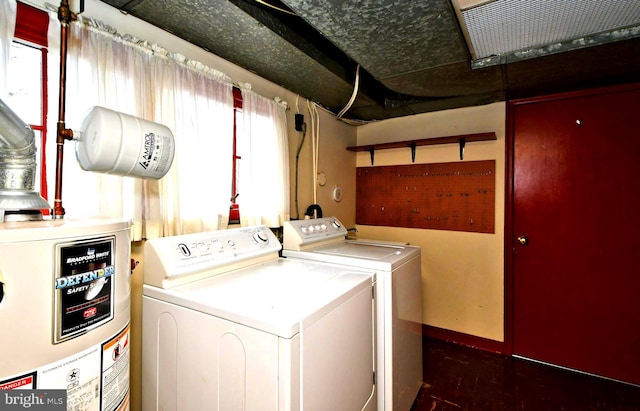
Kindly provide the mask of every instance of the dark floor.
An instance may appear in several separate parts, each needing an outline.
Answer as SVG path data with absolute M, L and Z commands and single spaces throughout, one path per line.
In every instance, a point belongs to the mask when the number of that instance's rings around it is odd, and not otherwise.
M 640 411 L 640 387 L 637 387 L 516 358 L 512 358 L 438 340 L 424 338 L 424 382 L 411 411 L 492 410 L 509 410 L 554 411 L 558 410 L 595 411 Z

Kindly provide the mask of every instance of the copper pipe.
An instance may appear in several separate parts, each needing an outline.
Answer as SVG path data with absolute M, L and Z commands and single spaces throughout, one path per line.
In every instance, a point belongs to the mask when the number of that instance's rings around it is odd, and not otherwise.
M 68 35 L 68 27 L 70 23 L 75 17 L 70 9 L 68 0 L 62 0 L 58 12 L 58 18 L 61 24 L 60 59 L 59 109 L 59 113 L 57 127 L 57 134 L 56 143 L 57 147 L 55 193 L 54 206 L 52 214 L 54 219 L 60 219 L 64 218 L 65 211 L 62 205 L 62 180 L 64 140 L 73 138 L 73 131 L 65 128 L 66 90 L 66 66 Z

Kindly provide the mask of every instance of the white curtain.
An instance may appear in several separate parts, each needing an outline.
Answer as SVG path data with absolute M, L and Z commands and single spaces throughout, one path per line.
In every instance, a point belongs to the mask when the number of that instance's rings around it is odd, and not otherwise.
M 2 99 L 6 102 L 7 83 L 6 83 L 11 46 L 14 35 L 17 6 L 15 0 L 3 0 L 0 3 L 0 99 Z
M 243 89 L 242 135 L 238 137 L 238 154 L 241 158 L 239 168 L 238 202 L 240 207 L 241 226 L 264 224 L 270 227 L 280 227 L 289 217 L 289 169 L 286 114 L 286 105 L 260 96 L 249 90 Z
M 97 22 L 85 19 L 85 24 L 71 24 L 69 31 L 67 66 L 65 123 L 68 128 L 78 130 L 90 106 L 99 105 L 166 125 L 175 134 L 176 154 L 170 172 L 162 180 L 144 180 L 85 172 L 81 170 L 75 159 L 73 142 L 65 145 L 62 198 L 67 218 L 109 217 L 133 219 L 133 240 L 227 228 L 230 202 L 233 125 L 233 108 L 232 85 L 223 74 L 203 66 L 197 66 L 178 55 L 172 55 L 162 48 L 108 33 Z M 57 121 L 58 74 L 60 26 L 53 15 L 50 26 L 50 67 L 57 68 L 50 75 L 50 120 Z M 48 147 L 48 180 L 54 182 L 55 145 L 51 143 Z M 49 123 L 50 130 L 55 130 L 55 123 Z

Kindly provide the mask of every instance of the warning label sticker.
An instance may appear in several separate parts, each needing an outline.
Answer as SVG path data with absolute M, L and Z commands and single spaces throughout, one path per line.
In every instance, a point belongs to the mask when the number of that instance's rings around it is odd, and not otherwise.
M 127 408 L 128 404 L 130 377 L 129 374 L 130 352 L 130 329 L 128 325 L 124 330 L 113 338 L 102 345 L 102 405 L 101 409 L 107 411 L 113 411 Z
M 11 379 L 0 381 L 0 390 L 23 389 L 34 389 L 36 386 L 36 379 L 37 377 L 35 371 L 27 374 L 11 378 Z

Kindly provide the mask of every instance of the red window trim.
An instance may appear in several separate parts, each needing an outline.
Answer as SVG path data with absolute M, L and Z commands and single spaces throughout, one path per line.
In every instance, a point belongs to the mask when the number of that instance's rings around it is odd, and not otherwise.
M 29 126 L 35 130 L 40 131 L 41 135 L 40 166 L 40 182 L 41 180 L 40 194 L 43 198 L 48 199 L 48 193 L 46 175 L 46 157 L 45 150 L 47 139 L 47 134 L 46 121 L 48 109 L 48 72 L 47 57 L 49 16 L 46 12 L 21 2 L 17 2 L 16 17 L 16 23 L 13 38 L 34 45 L 39 46 L 41 52 L 42 70 L 41 77 L 42 103 L 42 110 L 40 122 L 38 125 L 33 124 Z M 44 213 L 48 213 L 47 209 Z
M 237 173 L 237 162 L 241 158 L 237 153 L 236 149 L 237 145 L 237 129 L 238 113 L 242 112 L 243 103 L 241 90 L 237 87 L 233 87 L 234 112 L 233 135 L 233 151 L 232 174 L 232 182 L 231 203 L 229 217 L 229 222 L 239 223 L 240 219 L 240 213 L 239 206 L 236 200 L 238 194 L 237 189 L 237 183 L 236 179 Z
M 48 31 L 49 17 L 47 13 L 34 7 L 17 1 L 17 16 L 14 37 L 45 47 L 48 47 Z

